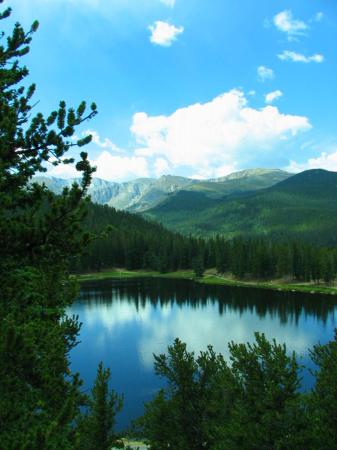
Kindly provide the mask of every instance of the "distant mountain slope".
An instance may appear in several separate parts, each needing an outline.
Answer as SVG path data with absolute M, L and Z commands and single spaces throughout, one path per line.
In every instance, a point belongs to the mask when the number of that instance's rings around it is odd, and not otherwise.
M 93 202 L 101 204 L 108 204 L 112 197 L 114 197 L 118 194 L 119 190 L 119 184 L 117 183 L 111 182 L 96 178 L 93 178 L 91 185 L 89 189 L 89 193 Z M 78 179 L 67 179 L 67 180 L 54 177 L 41 176 L 37 176 L 33 178 L 33 182 L 43 183 L 53 192 L 57 194 L 61 193 L 64 187 L 70 186 L 76 181 L 81 181 Z
M 185 233 L 191 233 L 197 235 L 209 235 L 220 233 L 230 237 L 243 234 L 285 236 L 292 235 L 307 239 L 316 239 L 321 242 L 332 243 L 337 243 L 337 173 L 318 169 L 306 171 L 291 177 L 271 187 L 253 192 L 231 194 L 221 199 L 212 199 L 201 193 L 197 193 L 193 196 L 191 192 L 181 191 L 171 196 L 163 203 L 148 211 L 146 215 L 160 222 L 171 229 Z
M 170 194 L 183 190 L 204 193 L 207 197 L 214 198 L 219 198 L 232 193 L 261 189 L 272 185 L 289 177 L 289 173 L 276 169 L 252 169 L 235 173 L 221 178 L 203 181 L 177 176 L 166 175 L 157 179 L 147 178 L 137 179 L 129 182 L 119 183 L 106 181 L 96 178 L 93 179 L 89 192 L 93 202 L 101 204 L 107 204 L 117 209 L 133 212 L 142 212 L 154 207 L 167 199 Z M 60 193 L 64 187 L 72 184 L 75 179 L 68 180 L 64 180 L 52 177 L 44 177 L 40 176 L 33 179 L 40 183 L 44 182 L 53 192 Z
M 199 182 L 188 186 L 188 190 L 194 190 L 200 192 L 204 192 L 208 197 L 219 198 L 229 194 L 248 191 L 257 190 L 269 187 L 292 176 L 287 172 L 277 169 L 249 169 L 235 172 L 224 177 Z

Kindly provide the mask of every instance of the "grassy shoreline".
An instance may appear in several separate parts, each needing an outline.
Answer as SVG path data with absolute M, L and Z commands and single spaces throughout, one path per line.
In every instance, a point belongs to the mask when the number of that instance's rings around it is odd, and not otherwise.
M 213 270 L 206 271 L 202 278 L 197 278 L 192 270 L 179 271 L 166 273 L 161 273 L 154 271 L 131 271 L 124 269 L 113 269 L 94 273 L 82 274 L 77 276 L 78 282 L 114 279 L 143 278 L 160 278 L 183 279 L 192 280 L 197 283 L 238 287 L 255 288 L 280 291 L 300 292 L 314 294 L 322 294 L 337 295 L 337 286 L 330 286 L 322 284 L 284 282 L 279 280 L 262 281 L 250 280 L 245 281 L 233 279 L 230 275 L 224 276 L 219 275 Z

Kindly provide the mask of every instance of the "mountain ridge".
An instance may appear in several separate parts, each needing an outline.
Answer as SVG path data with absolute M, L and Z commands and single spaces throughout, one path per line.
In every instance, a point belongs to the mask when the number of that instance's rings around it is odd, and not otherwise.
M 298 236 L 309 240 L 316 239 L 326 243 L 337 244 L 337 173 L 319 169 L 312 169 L 292 176 L 270 187 L 254 191 L 236 193 L 217 199 L 212 199 L 200 196 L 193 198 L 185 191 L 181 191 L 169 197 L 166 201 L 144 213 L 147 217 L 160 221 L 163 225 L 175 231 L 202 236 L 210 236 L 218 233 L 230 237 L 241 235 L 249 235 Z M 189 214 L 194 204 L 199 205 L 198 214 L 193 215 Z M 189 203 L 189 208 L 183 207 L 184 203 Z
M 126 182 L 118 183 L 97 178 L 93 178 L 89 191 L 92 201 L 99 204 L 106 204 L 120 210 L 125 210 L 131 212 L 144 212 L 158 205 L 163 201 L 171 194 L 183 190 L 201 192 L 205 193 L 207 197 L 214 198 L 220 198 L 231 193 L 262 189 L 291 176 L 292 175 L 279 169 L 247 169 L 223 177 L 206 180 L 199 180 L 180 176 L 170 175 L 163 175 L 157 179 L 153 178 L 140 178 Z M 40 183 L 45 183 L 47 187 L 57 194 L 61 193 L 63 188 L 70 185 L 75 181 L 79 180 L 75 178 L 66 180 L 54 177 L 46 176 L 34 177 L 33 181 Z

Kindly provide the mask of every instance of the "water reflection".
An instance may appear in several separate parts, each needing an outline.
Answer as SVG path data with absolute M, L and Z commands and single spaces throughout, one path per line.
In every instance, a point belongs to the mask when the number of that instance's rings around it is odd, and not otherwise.
M 227 355 L 227 343 L 232 340 L 240 343 L 254 340 L 254 331 L 264 332 L 269 337 L 286 343 L 288 348 L 302 355 L 304 362 L 308 362 L 308 348 L 319 341 L 325 342 L 332 338 L 335 321 L 336 304 L 330 296 L 322 297 L 308 295 L 216 286 L 204 286 L 181 280 L 138 279 L 134 280 L 107 281 L 96 283 L 87 283 L 83 285 L 79 300 L 73 306 L 69 312 L 80 316 L 83 326 L 81 333 L 81 344 L 73 352 L 72 359 L 75 370 L 79 370 L 89 385 L 92 381 L 97 363 L 101 360 L 111 366 L 116 388 L 126 394 L 127 403 L 121 425 L 125 425 L 128 420 L 141 412 L 142 402 L 148 399 L 160 383 L 152 374 L 153 353 L 165 352 L 168 344 L 177 336 L 187 343 L 190 350 L 198 352 L 210 344 L 219 352 Z
M 259 289 L 252 289 L 232 287 L 199 285 L 185 280 L 149 279 L 140 279 L 138 280 L 102 281 L 98 283 L 89 283 L 83 284 L 80 300 L 87 300 L 109 304 L 119 299 L 135 305 L 138 312 L 144 309 L 149 303 L 153 306 L 163 307 L 165 305 L 187 305 L 194 310 L 211 303 L 217 305 L 219 314 L 223 315 L 228 311 L 234 311 L 242 314 L 248 310 L 253 312 L 263 319 L 267 314 L 277 318 L 283 323 L 289 323 L 289 320 L 297 322 L 302 314 L 318 317 L 324 324 L 336 306 L 336 301 L 331 295 L 321 296 L 299 293 L 270 291 Z

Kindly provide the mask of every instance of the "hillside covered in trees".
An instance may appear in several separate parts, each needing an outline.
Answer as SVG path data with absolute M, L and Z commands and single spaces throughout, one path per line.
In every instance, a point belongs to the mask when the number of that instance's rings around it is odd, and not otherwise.
M 230 272 L 239 279 L 247 277 L 264 279 L 289 276 L 297 280 L 307 281 L 332 280 L 337 272 L 337 250 L 333 247 L 323 247 L 296 240 L 279 241 L 268 238 L 245 238 L 241 237 L 229 239 L 219 236 L 207 239 L 186 236 L 169 231 L 159 224 L 129 213 L 115 210 L 109 207 L 89 203 L 85 225 L 90 232 L 99 235 L 103 230 L 107 230 L 104 236 L 91 242 L 86 253 L 74 267 L 78 271 L 95 271 L 115 267 L 124 267 L 130 270 L 154 270 L 162 272 L 199 268 L 199 272 L 209 268 L 216 268 L 219 273 Z
M 199 236 L 212 236 L 220 234 L 229 238 L 237 236 L 268 236 L 279 240 L 291 238 L 331 245 L 336 245 L 337 241 L 336 225 L 337 221 L 337 173 L 319 169 L 314 169 L 297 174 L 268 188 L 252 192 L 231 194 L 220 199 L 210 198 L 199 192 L 180 191 L 170 196 L 167 200 L 156 207 L 146 212 L 147 217 L 157 220 L 172 230 Z

